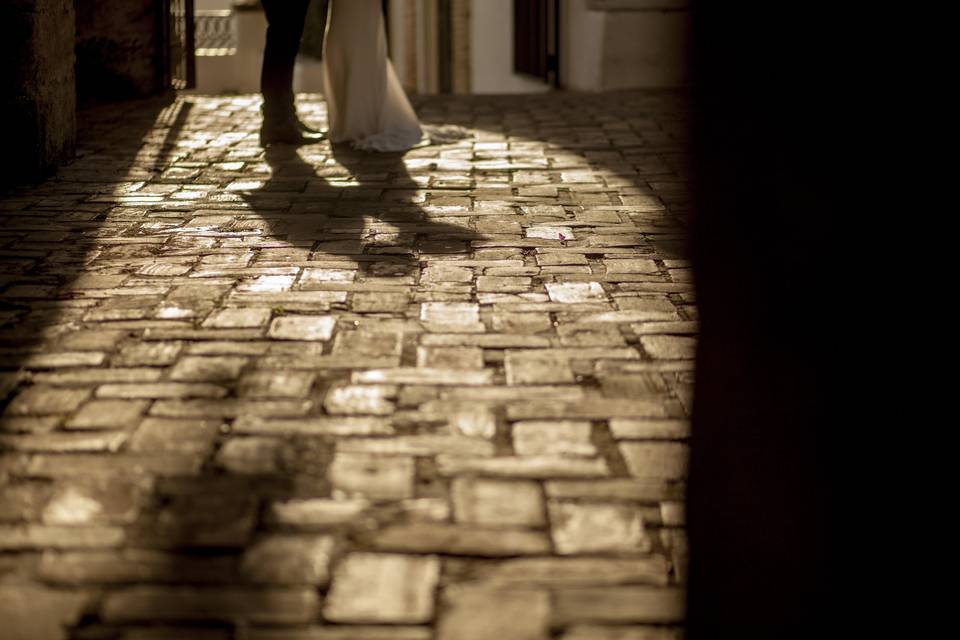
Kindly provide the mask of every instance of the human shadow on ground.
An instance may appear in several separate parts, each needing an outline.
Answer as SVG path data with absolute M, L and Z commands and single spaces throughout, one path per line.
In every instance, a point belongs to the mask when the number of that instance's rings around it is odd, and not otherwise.
M 258 228 L 265 239 L 284 240 L 289 247 L 309 251 L 310 262 L 355 262 L 357 283 L 372 279 L 399 278 L 396 283 L 415 284 L 422 256 L 468 257 L 471 241 L 483 238 L 467 225 L 468 217 L 462 216 L 463 226 L 433 217 L 422 206 L 429 176 L 429 158 L 419 163 L 427 169 L 418 181 L 408 168 L 409 156 L 403 153 L 379 153 L 358 151 L 345 144 L 323 144 L 298 148 L 286 145 L 274 145 L 266 149 L 264 158 L 270 169 L 270 176 L 259 188 L 240 192 L 250 211 L 244 218 Z

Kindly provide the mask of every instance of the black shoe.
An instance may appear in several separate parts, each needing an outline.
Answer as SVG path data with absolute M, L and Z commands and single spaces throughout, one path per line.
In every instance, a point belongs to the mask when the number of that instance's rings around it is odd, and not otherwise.
M 325 138 L 325 134 L 307 127 L 295 119 L 286 119 L 278 122 L 264 121 L 260 131 L 260 142 L 263 147 L 272 144 L 306 145 L 320 142 Z
M 321 136 L 321 140 L 326 137 L 326 132 L 313 128 L 307 125 L 303 122 L 294 114 L 293 119 L 297 128 L 302 132 L 306 134 L 315 135 Z
M 265 146 L 273 143 L 283 144 L 302 145 L 314 143 L 325 139 L 326 134 L 310 127 L 299 119 L 292 96 L 287 100 L 271 100 L 268 105 L 267 101 L 261 106 L 262 122 L 260 137 L 261 145 Z

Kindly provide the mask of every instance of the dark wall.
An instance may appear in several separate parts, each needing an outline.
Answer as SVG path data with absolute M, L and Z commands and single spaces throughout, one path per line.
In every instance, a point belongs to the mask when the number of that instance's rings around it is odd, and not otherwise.
M 693 4 L 695 196 L 694 264 L 700 324 L 688 499 L 690 551 L 688 640 L 919 637 L 925 634 L 896 635 L 891 621 L 904 615 L 914 579 L 905 581 L 898 562 L 882 562 L 888 542 L 881 523 L 891 504 L 906 504 L 900 487 L 907 484 L 905 444 L 916 437 L 904 423 L 888 426 L 909 383 L 919 370 L 895 368 L 895 357 L 880 338 L 899 317 L 884 310 L 885 291 L 905 291 L 883 274 L 884 252 L 904 234 L 884 225 L 891 211 L 910 211 L 911 183 L 899 158 L 923 158 L 902 152 L 902 136 L 886 122 L 914 122 L 901 107 L 920 93 L 911 78 L 929 59 L 905 70 L 897 62 L 915 50 L 889 35 L 910 33 L 908 12 L 876 11 L 866 3 L 834 2 L 828 9 L 800 1 L 703 0 Z M 910 89 L 891 89 L 891 77 L 909 80 Z
M 9 168 L 0 173 L 0 188 L 43 178 L 72 157 L 76 138 L 76 112 L 78 104 L 130 98 L 155 94 L 165 90 L 158 56 L 159 46 L 157 26 L 162 0 L 4 0 L 0 5 L 0 113 Z
M 161 0 L 76 0 L 76 53 L 77 95 L 81 104 L 96 101 L 114 100 L 151 95 L 161 90 L 157 64 L 158 44 L 156 30 Z
M 0 174 L 0 188 L 6 185 L 42 177 L 73 154 L 75 137 L 74 32 L 74 13 L 73 0 L 4 0 L 0 5 L 0 116 L 3 125 L 5 148 L 4 155 L 10 166 Z

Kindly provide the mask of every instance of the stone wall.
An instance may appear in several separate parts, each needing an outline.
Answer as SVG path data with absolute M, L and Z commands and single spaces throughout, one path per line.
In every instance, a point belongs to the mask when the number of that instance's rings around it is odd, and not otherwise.
M 156 27 L 161 0 L 76 0 L 76 17 L 77 95 L 81 103 L 129 98 L 154 94 L 161 90 L 157 65 L 157 52 Z
M 76 129 L 76 113 L 74 63 L 74 0 L 4 0 L 0 5 L 0 114 L 3 123 L 10 167 L 0 174 L 0 186 L 41 178 L 73 154 Z

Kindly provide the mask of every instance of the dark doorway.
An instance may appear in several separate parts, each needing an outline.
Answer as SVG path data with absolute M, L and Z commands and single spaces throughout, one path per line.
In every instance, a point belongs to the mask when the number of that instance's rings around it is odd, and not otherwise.
M 554 86 L 559 86 L 559 0 L 514 0 L 514 70 L 519 73 L 535 77 Z

